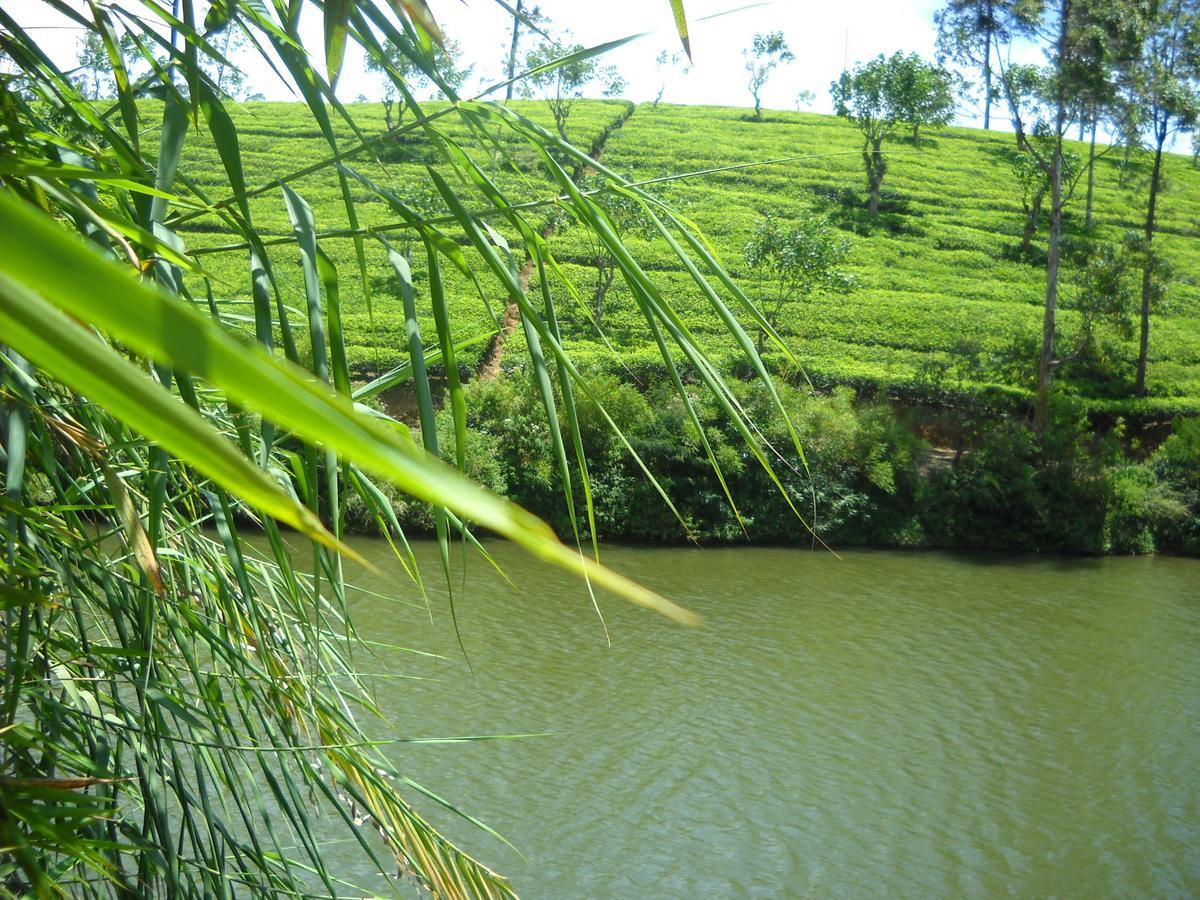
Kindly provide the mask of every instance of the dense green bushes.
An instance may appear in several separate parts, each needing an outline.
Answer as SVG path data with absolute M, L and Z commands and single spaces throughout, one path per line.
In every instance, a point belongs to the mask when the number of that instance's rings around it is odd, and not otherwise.
M 1200 556 L 1200 419 L 1186 419 L 1176 418 L 1172 434 L 1150 459 L 1150 468 L 1159 484 L 1169 486 L 1174 493 L 1169 502 L 1177 504 L 1170 510 L 1181 514 L 1162 517 L 1154 534 L 1157 549 Z
M 923 519 L 927 527 L 927 541 L 936 546 L 1007 550 L 1096 553 L 1104 551 L 1108 459 L 1116 453 L 1108 437 L 1091 446 L 1086 419 L 1072 406 L 1059 402 L 1040 442 L 1024 423 L 1007 417 L 989 425 L 980 441 L 954 466 L 932 473 L 922 492 Z
M 786 500 L 716 410 L 698 397 L 694 400 L 710 449 L 721 465 L 741 520 L 731 507 L 707 460 L 703 443 L 681 400 L 663 388 L 641 390 L 616 375 L 598 375 L 594 381 L 597 402 L 579 397 L 578 418 L 590 472 L 597 533 L 600 539 L 653 542 L 745 540 L 812 545 L 818 539 L 832 546 L 935 547 L 1066 553 L 1200 552 L 1200 420 L 1178 418 L 1171 435 L 1153 454 L 1146 455 L 1127 437 L 1122 420 L 1098 435 L 1082 403 L 1059 398 L 1043 437 L 1033 434 L 1018 405 L 975 398 L 937 409 L 861 400 L 845 386 L 820 394 L 781 383 L 783 399 L 804 446 L 807 468 L 794 452 L 782 423 L 773 420 L 767 394 L 757 383 L 740 383 L 739 399 L 779 456 L 776 467 L 788 495 Z M 543 408 L 519 369 L 508 377 L 468 385 L 468 474 L 546 518 L 564 537 L 571 534 Z M 606 422 L 601 406 L 652 472 L 680 515 L 678 519 Z M 418 505 L 396 505 L 401 522 L 419 532 L 431 529 L 429 513 Z M 582 485 L 574 484 L 580 533 L 588 533 Z M 452 428 L 446 411 L 438 422 L 442 447 L 453 447 Z M 371 524 L 353 512 L 348 518 L 356 528 Z
M 922 484 L 917 499 L 926 544 L 932 546 L 997 550 L 1073 553 L 1146 553 L 1155 551 L 1197 553 L 1195 518 L 1200 515 L 1200 491 L 1195 490 L 1200 457 L 1195 420 L 1177 420 L 1173 436 L 1149 459 L 1138 459 L 1136 442 L 1127 442 L 1122 421 L 1098 435 L 1080 403 L 1060 399 L 1055 405 L 1045 433 L 1039 439 L 1022 420 L 1004 416 L 988 422 L 976 445 L 951 466 L 932 471 Z

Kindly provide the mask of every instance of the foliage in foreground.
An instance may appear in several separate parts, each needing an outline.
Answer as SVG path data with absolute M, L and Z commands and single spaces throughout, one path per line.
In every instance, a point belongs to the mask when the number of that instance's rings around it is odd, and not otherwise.
M 453 99 L 431 56 L 437 29 L 424 3 L 224 2 L 199 20 L 189 2 L 178 20 L 167 2 L 92 4 L 87 16 L 62 3 L 47 4 L 103 44 L 113 71 L 116 99 L 87 99 L 6 9 L 0 9 L 0 49 L 10 63 L 0 81 L 0 337 L 0 410 L 4 418 L 0 644 L 0 892 L 41 896 L 299 896 L 398 891 L 407 879 L 434 896 L 511 896 L 509 882 L 440 837 L 411 805 L 422 792 L 367 739 L 357 716 L 377 713 L 356 664 L 363 652 L 348 618 L 340 555 L 347 503 L 353 495 L 396 548 L 395 567 L 423 585 L 383 482 L 428 505 L 447 579 L 451 537 L 470 543 L 473 522 L 604 588 L 688 624 L 696 617 L 559 542 L 547 524 L 464 476 L 469 436 L 456 352 L 479 337 L 449 317 L 442 272 L 456 272 L 486 308 L 501 298 L 519 307 L 531 381 L 545 414 L 560 496 L 574 518 L 595 516 L 577 409 L 585 399 L 605 411 L 561 344 L 554 292 L 578 293 L 527 213 L 556 204 L 597 234 L 660 340 L 665 367 L 686 356 L 763 471 L 773 464 L 726 379 L 676 316 L 671 301 L 563 169 L 596 163 L 515 110 L 480 100 L 425 110 L 380 42 L 387 43 Z M 304 101 L 303 129 L 319 135 L 322 159 L 260 182 L 244 164 L 242 133 L 208 71 L 223 60 L 212 40 L 234 28 L 267 54 Z M 351 39 L 388 74 L 407 114 L 388 139 L 419 132 L 442 165 L 426 169 L 420 203 L 365 174 L 384 142 L 364 131 L 331 89 Z M 367 385 L 352 384 L 340 300 L 352 283 L 370 309 L 369 245 L 386 259 L 404 319 L 405 364 Z M 769 330 L 688 222 L 612 173 L 607 187 L 638 203 L 771 393 L 765 367 L 726 301 Z M 346 258 L 329 254 L 301 180 L 319 170 L 333 183 L 335 225 L 352 250 Z M 215 275 L 188 243 L 187 221 L 222 228 L 238 240 L 235 267 Z M 332 837 L 357 842 L 379 882 L 355 886 L 325 865 L 321 846 Z M 366 405 L 372 396 L 403 379 L 414 386 L 420 433 Z M 300 42 L 299 20 L 306 6 L 324 17 L 326 72 L 314 70 Z M 428 366 L 445 365 L 450 428 L 439 444 Z M 537 195 L 515 197 L 490 174 L 533 165 Z M 217 155 L 201 182 L 180 165 L 198 132 Z M 270 195 L 287 237 L 273 241 L 256 225 L 257 200 Z M 357 204 L 365 194 L 387 212 L 378 232 L 364 229 Z M 135 78 L 126 63 L 130 40 L 145 64 Z M 475 139 L 467 151 L 447 126 L 452 120 Z M 240 536 L 247 525 L 263 529 L 261 544 Z M 700 417 L 676 380 L 691 422 Z M 297 282 L 279 275 L 299 263 Z

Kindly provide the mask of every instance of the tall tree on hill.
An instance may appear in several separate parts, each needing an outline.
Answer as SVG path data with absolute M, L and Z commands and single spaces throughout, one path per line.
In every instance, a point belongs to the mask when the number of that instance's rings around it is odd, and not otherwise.
M 74 71 L 75 80 L 85 97 L 92 100 L 117 96 L 117 85 L 113 74 L 114 66 L 104 41 L 97 32 L 89 32 L 77 42 L 77 59 L 79 64 Z M 142 58 L 131 34 L 124 31 L 117 40 L 122 62 L 127 72 L 132 74 L 134 68 Z
M 1045 163 L 1053 152 L 1053 137 L 1049 130 L 1035 125 L 1034 129 L 1016 146 L 1006 148 L 1003 155 L 1007 158 L 1012 173 L 1021 190 L 1021 201 L 1025 215 L 1021 248 L 1022 257 L 1031 260 L 1035 258 L 1033 242 L 1041 223 L 1045 200 L 1051 190 L 1050 169 Z M 1049 115 L 1045 103 L 1051 87 L 1046 69 L 1033 64 L 1022 64 L 1009 66 L 1004 75 L 1007 93 L 1025 121 L 1039 121 Z M 1078 155 L 1064 148 L 1061 174 L 1065 197 L 1071 195 L 1080 173 Z
M 939 62 L 950 60 L 964 67 L 978 68 L 982 83 L 984 108 L 983 127 L 989 130 L 993 95 L 993 79 L 994 69 L 992 61 L 993 45 L 999 46 L 1007 44 L 1012 38 L 1008 26 L 1017 0 L 947 0 L 946 5 L 936 13 L 934 19 L 937 30 L 937 50 Z
M 943 91 L 945 73 L 940 68 L 924 62 L 915 54 L 906 55 L 898 52 L 886 58 L 882 55 L 842 72 L 838 80 L 831 83 L 830 89 L 836 113 L 855 124 L 864 136 L 862 156 L 866 172 L 870 215 L 878 214 L 881 186 L 888 167 L 882 151 L 882 143 L 904 124 L 912 127 L 915 140 L 922 125 L 946 124 L 953 108 L 947 108 L 948 88 Z
M 243 55 L 251 46 L 245 32 L 238 26 L 232 24 L 222 30 L 211 42 L 224 59 L 213 59 L 200 62 L 202 67 L 212 80 L 216 91 L 238 100 L 262 99 L 262 94 L 251 89 L 247 82 L 246 73 L 236 63 L 236 58 Z
M 887 72 L 885 58 L 881 55 L 871 62 L 856 65 L 854 69 L 843 71 L 839 79 L 831 84 L 831 93 L 836 113 L 854 123 L 863 135 L 864 141 L 862 155 L 866 172 L 870 215 L 878 214 L 880 189 L 887 170 L 887 162 L 882 153 L 882 143 L 900 124 L 900 114 L 891 101 L 891 95 L 887 87 Z
M 742 51 L 745 62 L 745 68 L 749 76 L 748 86 L 754 101 L 755 120 L 762 120 L 761 93 L 772 72 L 778 65 L 791 63 L 795 57 L 785 40 L 781 30 L 768 33 L 755 33 L 750 47 Z
M 427 89 L 436 82 L 440 91 L 443 86 L 456 91 L 469 76 L 474 67 L 458 68 L 457 61 L 461 56 L 461 49 L 456 42 L 448 40 L 441 44 L 434 43 L 431 56 L 418 60 L 411 50 L 393 44 L 385 44 L 382 56 L 370 56 L 366 63 L 366 71 L 382 74 L 384 78 L 384 90 L 382 100 L 385 116 L 385 124 L 388 131 L 400 126 L 414 92 Z
M 524 0 L 516 0 L 513 10 L 513 24 L 509 48 L 505 60 L 505 70 L 507 81 L 505 92 L 506 102 L 512 99 L 516 76 L 516 69 L 520 56 L 520 46 L 522 39 L 522 26 L 527 30 L 537 30 L 539 26 L 549 22 L 548 17 L 542 13 L 540 6 L 525 7 Z
M 1121 0 L 1025 0 L 1012 11 L 1011 31 L 1042 46 L 1047 60 L 1040 91 L 1024 92 L 1015 77 L 1022 67 L 1005 66 L 999 59 L 1001 89 L 1008 106 L 1019 148 L 1028 153 L 1048 175 L 1050 200 L 1043 330 L 1038 363 L 1034 427 L 1043 429 L 1048 411 L 1055 352 L 1063 211 L 1071 192 L 1065 173 L 1064 142 L 1069 124 L 1077 119 L 1078 97 L 1099 95 L 1101 82 L 1110 76 L 1109 63 L 1124 14 Z
M 522 91 L 526 97 L 539 97 L 544 100 L 552 114 L 557 132 L 563 141 L 568 141 L 567 126 L 575 101 L 582 98 L 587 88 L 598 88 L 605 97 L 617 96 L 624 89 L 625 81 L 616 67 L 600 64 L 594 56 L 580 55 L 585 48 L 580 44 L 573 44 L 547 39 L 539 43 L 527 56 L 525 61 L 526 69 L 532 73 L 523 82 Z M 569 59 L 550 68 L 542 68 L 565 58 Z
M 1194 128 L 1200 115 L 1200 2 L 1196 0 L 1142 0 L 1134 5 L 1138 28 L 1136 50 L 1121 66 L 1120 75 L 1136 108 L 1129 116 L 1146 124 L 1153 158 L 1143 228 L 1139 351 L 1135 387 L 1137 396 L 1145 395 L 1149 345 L 1150 316 L 1155 290 L 1155 271 L 1159 268 L 1154 240 L 1157 227 L 1157 206 L 1163 184 L 1162 169 L 1164 147 L 1172 136 Z

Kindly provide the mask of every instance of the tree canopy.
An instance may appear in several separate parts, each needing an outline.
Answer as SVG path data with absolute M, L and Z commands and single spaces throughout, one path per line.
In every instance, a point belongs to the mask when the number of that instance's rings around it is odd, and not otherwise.
M 831 84 L 830 91 L 836 113 L 855 124 L 864 137 L 863 159 L 866 171 L 870 213 L 874 215 L 878 213 L 881 186 L 887 169 L 887 163 L 882 151 L 883 142 L 904 125 L 911 127 L 916 142 L 921 127 L 943 125 L 953 116 L 952 78 L 944 69 L 925 62 L 917 55 L 897 52 L 888 58 L 882 55 L 845 71 Z
M 755 297 L 769 322 L 775 326 L 785 305 L 804 299 L 817 292 L 843 293 L 853 286 L 853 278 L 844 267 L 850 251 L 850 241 L 835 228 L 826 217 L 814 214 L 801 217 L 793 223 L 786 223 L 775 216 L 767 215 L 756 227 L 754 235 L 744 248 L 744 258 L 755 281 Z
M 936 41 L 939 61 L 950 61 L 969 68 L 976 68 L 980 71 L 983 105 L 983 128 L 990 129 L 994 67 L 992 54 L 1007 45 L 1011 39 L 1010 22 L 1018 0 L 947 0 L 946 5 L 935 13 Z
M 795 58 L 787 43 L 781 30 L 767 33 L 756 33 L 749 48 L 742 51 L 748 76 L 748 87 L 754 101 L 755 119 L 762 120 L 761 94 L 772 73 L 779 65 L 791 63 Z

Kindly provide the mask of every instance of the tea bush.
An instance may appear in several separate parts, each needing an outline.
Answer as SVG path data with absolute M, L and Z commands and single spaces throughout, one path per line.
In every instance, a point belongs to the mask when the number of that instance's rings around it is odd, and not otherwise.
M 603 163 L 633 179 L 650 179 L 734 164 L 800 158 L 658 183 L 650 189 L 700 224 L 735 277 L 743 280 L 742 250 L 764 213 L 786 220 L 820 213 L 849 234 L 853 247 L 847 267 L 857 286 L 849 296 L 817 295 L 787 308 L 778 325 L 813 382 L 911 396 L 921 394 L 923 364 L 951 360 L 956 342 L 967 337 L 989 355 L 961 390 L 984 391 L 999 387 L 1029 396 L 1028 368 L 1012 364 L 1039 335 L 1045 278 L 1040 268 L 1017 258 L 1023 214 L 1003 152 L 1012 136 L 955 128 L 937 131 L 917 149 L 901 139 L 890 143 L 889 196 L 877 222 L 864 219 L 858 136 L 852 126 L 833 117 L 772 111 L 762 123 L 746 122 L 742 109 L 641 105 L 604 143 Z M 1106 334 L 1116 374 L 1061 370 L 1058 379 L 1098 410 L 1170 416 L 1178 411 L 1200 412 L 1200 240 L 1200 174 L 1183 156 L 1167 156 L 1168 189 L 1161 198 L 1162 251 L 1182 277 L 1170 290 L 1164 310 L 1152 320 L 1149 399 L 1130 400 L 1124 375 L 1137 350 L 1129 338 Z M 370 308 L 358 278 L 342 277 L 341 296 L 352 365 L 364 375 L 404 360 L 403 321 L 398 286 L 379 242 L 368 239 Z M 248 102 L 235 110 L 248 182 L 257 186 L 322 156 L 325 145 L 298 104 Z M 716 317 L 662 241 L 631 235 L 628 242 L 702 345 L 725 354 Z M 424 165 L 423 139 L 412 135 L 355 158 L 350 164 L 412 205 L 438 210 Z M 1133 180 L 1119 186 L 1116 153 L 1097 160 L 1093 238 L 1111 242 L 1138 225 L 1141 197 Z M 451 266 L 442 268 L 451 316 L 461 340 L 491 329 L 507 301 L 502 287 L 491 275 L 481 279 L 481 292 Z M 654 374 L 656 349 L 632 297 L 618 281 L 606 301 L 604 333 L 635 373 Z M 586 300 L 596 281 L 582 230 L 562 223 L 549 240 L 565 273 Z M 545 198 L 556 193 L 532 156 L 514 147 L 519 164 L 488 171 L 514 202 Z M 584 310 L 556 285 L 564 338 L 578 353 L 612 359 Z M 618 101 L 579 101 L 572 117 L 572 136 L 588 148 L 628 109 Z M 327 170 L 292 183 L 312 206 L 319 227 L 341 220 L 341 198 L 335 175 Z M 303 329 L 301 272 L 295 248 L 275 247 L 272 258 L 297 331 Z M 267 239 L 288 237 L 292 231 L 278 189 L 251 199 L 254 224 Z M 217 152 L 196 135 L 181 168 L 200 185 L 220 183 Z M 185 230 L 189 245 L 211 247 L 232 240 L 223 223 L 211 216 L 192 219 Z M 245 250 L 203 256 L 206 267 L 232 285 L 244 282 Z M 383 227 L 397 218 L 380 200 L 362 191 L 362 226 Z M 356 268 L 352 241 L 329 238 L 321 245 L 344 273 Z M 381 104 L 351 108 L 368 133 L 384 127 Z M 488 169 L 491 151 L 456 124 L 452 132 Z M 1071 240 L 1082 236 L 1080 197 L 1066 208 Z M 515 102 L 512 108 L 550 127 L 543 104 Z M 1064 347 L 1080 327 L 1076 311 L 1061 312 Z M 425 290 L 424 260 L 419 252 L 412 265 L 418 294 Z M 482 344 L 463 354 L 465 368 L 479 364 Z M 493 222 L 520 256 L 521 238 Z M 403 246 L 404 231 L 383 231 L 389 241 Z M 432 321 L 420 320 L 423 331 L 432 334 Z M 216 299 L 245 302 L 248 295 Z M 624 372 L 614 359 L 609 371 Z

